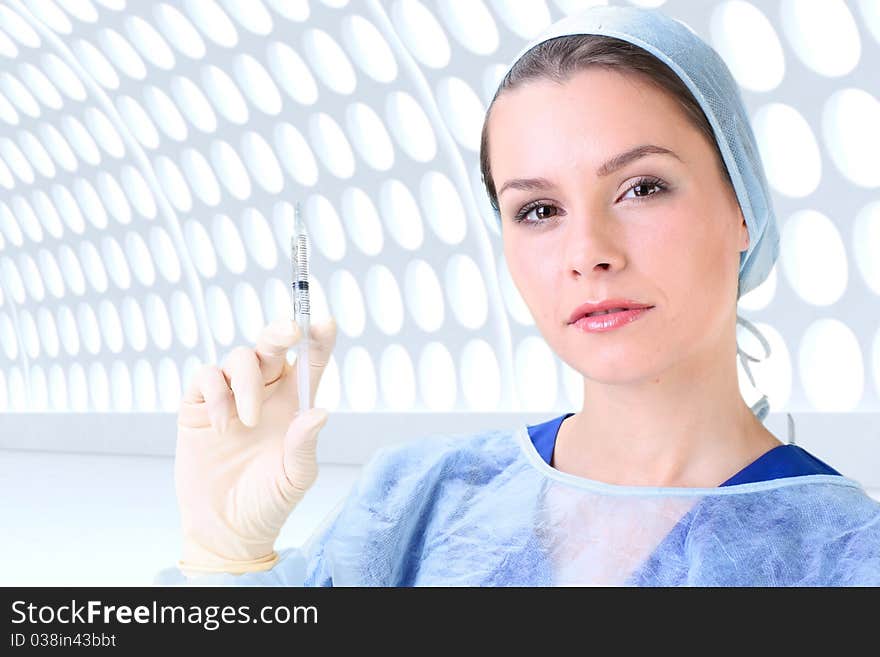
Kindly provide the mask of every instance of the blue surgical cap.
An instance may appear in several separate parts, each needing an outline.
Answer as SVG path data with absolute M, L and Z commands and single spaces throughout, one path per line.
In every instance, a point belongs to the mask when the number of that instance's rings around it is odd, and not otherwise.
M 722 58 L 687 25 L 659 11 L 635 7 L 597 6 L 566 17 L 552 24 L 520 51 L 510 64 L 502 79 L 523 55 L 535 46 L 557 37 L 588 34 L 608 36 L 628 42 L 649 52 L 670 68 L 685 84 L 701 107 L 713 131 L 716 142 L 733 185 L 750 237 L 748 249 L 740 253 L 738 298 L 759 285 L 767 278 L 778 256 L 779 236 L 768 185 L 756 142 L 738 86 Z M 751 384 L 756 385 L 748 363 L 767 359 L 771 350 L 767 340 L 753 324 L 737 314 L 737 323 L 755 335 L 765 351 L 764 359 L 748 354 L 737 345 L 737 353 Z M 750 408 L 762 422 L 769 412 L 769 399 L 763 394 Z M 788 420 L 789 442 L 794 442 L 794 427 L 790 414 Z
M 683 23 L 658 11 L 634 7 L 596 6 L 557 21 L 521 50 L 508 67 L 508 72 L 527 51 L 545 41 L 562 36 L 589 34 L 609 36 L 631 43 L 649 52 L 669 67 L 684 82 L 706 115 L 733 185 L 750 237 L 749 248 L 740 254 L 738 298 L 762 283 L 768 275 L 778 256 L 779 236 L 769 190 L 756 142 L 737 84 L 720 56 L 691 29 Z

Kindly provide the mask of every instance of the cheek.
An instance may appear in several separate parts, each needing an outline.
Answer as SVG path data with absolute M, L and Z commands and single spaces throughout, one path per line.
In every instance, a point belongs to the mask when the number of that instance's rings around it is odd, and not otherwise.
M 665 221 L 657 223 L 664 229 L 644 233 L 640 238 L 642 253 L 640 260 L 643 270 L 656 281 L 673 313 L 685 313 L 692 317 L 698 307 L 712 313 L 720 300 L 727 302 L 725 291 L 731 278 L 735 279 L 739 258 L 731 259 L 728 244 L 728 238 L 712 208 L 701 208 L 697 210 L 692 205 L 682 206 L 667 216 Z
M 647 282 L 653 282 L 659 290 L 666 290 L 689 267 L 688 260 L 693 257 L 690 241 L 694 238 L 688 221 L 671 205 L 662 212 L 654 212 L 647 214 L 628 224 L 624 223 L 624 231 L 625 255 L 628 262 L 627 267 Z
M 543 249 L 536 251 L 535 247 L 524 240 L 513 239 L 505 242 L 504 249 L 506 264 L 514 285 L 536 321 L 541 322 L 540 318 L 552 310 L 550 303 L 553 298 L 545 293 L 554 285 L 553 280 L 554 274 L 552 261 L 538 256 Z

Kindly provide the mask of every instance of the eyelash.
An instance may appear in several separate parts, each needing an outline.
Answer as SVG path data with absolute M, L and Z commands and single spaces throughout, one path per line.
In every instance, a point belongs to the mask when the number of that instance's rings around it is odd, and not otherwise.
M 651 193 L 645 196 L 636 196 L 631 199 L 637 202 L 642 202 L 655 195 L 661 194 L 667 190 L 667 185 L 659 178 L 652 176 L 646 176 L 634 181 L 627 189 L 624 195 L 636 188 L 645 185 L 657 188 L 657 191 Z M 533 210 L 539 207 L 551 205 L 543 201 L 537 200 L 528 204 L 519 210 L 513 218 L 513 222 L 532 224 L 540 224 L 550 220 L 529 221 L 525 221 L 525 217 Z

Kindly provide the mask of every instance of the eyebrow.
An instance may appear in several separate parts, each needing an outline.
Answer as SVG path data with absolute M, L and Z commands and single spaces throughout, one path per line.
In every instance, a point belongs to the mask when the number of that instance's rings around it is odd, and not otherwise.
M 676 153 L 664 147 L 650 144 L 635 147 L 614 156 L 603 163 L 596 171 L 597 177 L 605 177 L 624 167 L 634 161 L 646 156 L 654 154 L 667 155 L 674 157 L 680 161 L 682 160 Z M 507 188 L 529 191 L 541 190 L 553 186 L 546 178 L 521 178 L 519 179 L 512 179 L 504 183 L 497 194 L 498 198 Z

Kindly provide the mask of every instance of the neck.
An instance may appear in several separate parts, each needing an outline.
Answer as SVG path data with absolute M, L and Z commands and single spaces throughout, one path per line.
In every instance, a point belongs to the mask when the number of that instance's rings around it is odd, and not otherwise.
M 554 468 L 596 480 L 621 485 L 715 487 L 772 448 L 782 444 L 754 415 L 739 393 L 735 354 L 726 349 L 712 348 L 695 354 L 661 373 L 635 382 L 608 384 L 585 378 L 583 410 L 562 422 L 554 454 Z

